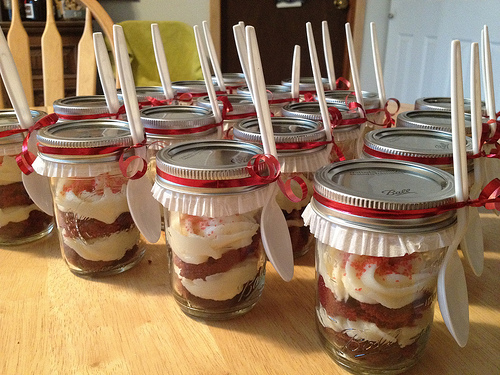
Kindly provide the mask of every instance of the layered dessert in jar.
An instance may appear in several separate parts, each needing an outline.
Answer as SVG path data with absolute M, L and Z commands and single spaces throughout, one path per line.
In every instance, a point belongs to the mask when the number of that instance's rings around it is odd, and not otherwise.
M 259 221 L 260 212 L 252 212 L 217 218 L 195 216 L 176 212 L 170 212 L 166 234 L 171 253 L 171 275 L 174 294 L 180 305 L 192 310 L 208 310 L 222 313 L 236 309 L 243 310 L 254 305 L 261 293 L 264 285 L 265 267 L 265 255 L 260 236 Z
M 24 187 L 22 180 L 22 173 L 16 161 L 16 155 L 0 155 L 0 244 L 5 245 L 14 245 L 32 241 L 41 238 L 50 232 L 53 227 L 53 219 L 37 207 L 30 198 Z
M 121 175 L 103 174 L 92 178 L 60 178 L 53 186 L 53 192 L 55 207 L 55 213 L 58 226 L 63 256 L 71 270 L 75 273 L 87 275 L 98 274 L 102 275 L 115 273 L 123 271 L 133 266 L 142 258 L 144 250 L 140 244 L 140 233 L 133 220 L 128 207 L 126 194 L 127 178 Z
M 400 257 L 377 257 L 352 254 L 322 244 L 318 247 L 317 258 L 317 291 L 318 295 L 316 309 L 318 326 L 322 336 L 331 350 L 337 353 L 340 361 L 344 359 L 372 368 L 405 367 L 405 363 L 413 363 L 419 357 L 429 337 L 433 318 L 436 295 L 437 276 L 444 251 L 417 253 L 410 254 Z

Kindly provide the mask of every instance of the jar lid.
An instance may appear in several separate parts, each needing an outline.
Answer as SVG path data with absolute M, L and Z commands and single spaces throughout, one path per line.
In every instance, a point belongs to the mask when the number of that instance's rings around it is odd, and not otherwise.
M 170 105 L 168 106 L 159 106 L 142 109 L 140 115 L 147 134 L 148 132 L 147 128 L 158 129 L 187 129 L 200 127 L 216 123 L 215 122 L 215 117 L 210 109 L 197 106 Z
M 413 111 L 402 112 L 397 115 L 396 123 L 396 127 L 402 127 L 423 128 L 451 132 L 452 127 L 451 122 L 451 112 L 426 110 L 411 110 Z M 472 131 L 471 122 L 471 115 L 466 113 L 465 116 L 465 127 L 467 135 L 471 135 Z
M 423 110 L 444 111 L 448 112 L 451 111 L 451 97 L 423 97 L 415 99 L 414 110 Z M 471 110 L 471 100 L 465 97 L 464 102 L 464 111 L 469 114 Z M 484 102 L 482 102 L 482 111 L 484 115 L 486 112 L 486 107 Z
M 299 91 L 302 92 L 310 91 L 311 92 L 315 92 L 316 88 L 315 84 L 314 77 L 300 77 L 299 80 Z M 284 80 L 281 83 L 282 85 L 288 87 L 291 91 L 292 84 L 292 80 L 293 79 L 289 78 Z M 329 82 L 327 78 L 321 78 L 322 84 L 323 84 L 323 88 L 326 89 L 329 87 Z
M 399 160 L 406 160 L 420 162 L 424 164 L 439 165 L 446 165 L 453 164 L 452 134 L 448 132 L 436 130 L 416 128 L 383 128 L 371 131 L 365 134 L 364 143 L 364 153 L 377 158 L 396 158 Z M 467 155 L 472 155 L 472 139 L 466 136 L 466 143 Z
M 0 110 L 0 134 L 5 131 L 19 129 L 20 127 L 15 111 L 11 109 L 5 110 Z M 0 145 L 13 143 L 22 142 L 26 134 L 20 134 L 16 134 L 5 137 L 0 137 Z M 46 112 L 35 110 L 30 110 L 30 112 L 34 122 L 39 120 L 47 114 Z
M 53 102 L 53 107 L 55 114 L 67 115 L 104 114 L 110 113 L 104 95 L 90 95 L 88 96 L 76 96 L 59 99 Z
M 278 153 L 290 151 L 293 152 L 307 151 L 307 149 L 301 150 L 292 149 L 290 150 L 279 150 L 279 144 L 294 144 L 308 142 L 326 141 L 326 137 L 324 129 L 322 124 L 315 121 L 302 118 L 282 117 L 272 117 L 271 119 L 275 141 L 278 148 Z M 260 131 L 258 118 L 251 118 L 241 121 L 233 126 L 233 135 L 235 139 L 246 142 L 262 144 L 262 135 Z M 323 144 L 321 147 L 325 147 Z
M 55 148 L 89 148 L 108 147 L 112 146 L 117 147 L 127 147 L 132 145 L 132 138 L 129 127 L 127 122 L 116 120 L 99 120 L 91 119 L 89 120 L 83 120 L 59 123 L 43 128 L 38 131 L 37 138 L 40 145 Z
M 164 93 L 163 87 L 159 86 L 137 86 L 136 89 L 136 94 L 138 102 L 144 102 L 148 101 L 149 96 L 158 100 L 166 100 L 166 97 Z M 117 89 L 117 94 L 119 99 L 123 101 L 123 94 L 121 89 Z M 175 89 L 174 94 L 175 96 Z
M 242 86 L 246 85 L 246 81 L 245 76 L 243 73 L 222 73 L 222 77 L 226 86 L 231 86 L 233 87 L 238 86 Z M 217 83 L 216 77 L 212 75 L 212 80 Z
M 356 102 L 356 97 L 351 90 L 331 90 L 326 92 L 325 93 L 325 101 L 328 103 L 342 104 L 346 105 L 346 98 L 348 103 Z M 380 101 L 379 97 L 377 93 L 373 92 L 362 91 L 363 102 L 366 109 L 373 109 L 380 108 Z
M 269 101 L 280 100 L 292 100 L 291 93 L 291 89 L 283 85 L 266 85 L 266 90 L 267 96 Z M 236 90 L 238 94 L 246 95 L 247 97 L 251 97 L 250 89 L 246 85 L 241 87 Z
M 316 121 L 322 121 L 322 116 L 320 106 L 318 102 L 293 102 L 284 106 L 282 110 L 282 115 L 285 117 L 299 117 Z M 342 104 L 337 104 L 327 103 L 327 107 L 336 107 L 341 113 L 343 121 L 344 120 L 360 118 L 359 112 L 355 110 L 349 110 L 347 106 Z M 354 130 L 360 127 L 361 124 L 355 124 L 343 125 L 341 124 L 334 127 L 333 130 L 335 132 L 341 130 Z
M 202 93 L 206 94 L 208 91 L 204 80 L 186 80 L 182 81 L 176 81 L 172 82 L 172 88 L 174 89 L 179 93 Z M 220 91 L 220 88 L 217 86 L 213 86 L 216 92 Z
M 255 115 L 255 107 L 251 99 L 247 95 L 235 94 L 228 94 L 225 95 L 231 104 L 233 109 L 227 113 L 231 115 L 240 114 L 245 114 L 250 113 Z M 207 108 L 211 110 L 211 105 L 210 101 L 209 96 L 204 96 L 197 99 L 197 104 L 202 107 Z M 223 108 L 223 103 L 219 99 L 219 106 L 222 111 Z

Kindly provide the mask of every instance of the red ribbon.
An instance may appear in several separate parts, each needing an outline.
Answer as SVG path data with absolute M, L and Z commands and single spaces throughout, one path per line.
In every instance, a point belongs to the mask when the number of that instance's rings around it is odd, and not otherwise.
M 150 134 L 163 135 L 182 135 L 199 133 L 223 125 L 223 122 L 218 123 L 210 124 L 203 126 L 191 128 L 177 129 L 165 129 L 149 128 L 145 128 L 146 133 Z
M 387 210 L 358 207 L 337 202 L 328 199 L 322 196 L 315 190 L 313 194 L 314 199 L 321 204 L 332 209 L 354 215 L 366 217 L 385 219 L 395 219 L 400 220 L 426 218 L 468 206 L 475 207 L 479 207 L 483 206 L 488 209 L 500 209 L 500 179 L 496 178 L 491 181 L 486 186 L 481 192 L 478 198 L 461 202 L 456 202 L 432 208 L 415 210 Z
M 453 157 L 413 157 L 391 154 L 375 150 L 364 145 L 362 150 L 367 154 L 380 159 L 394 159 L 408 161 L 419 162 L 423 164 L 430 165 L 445 165 L 453 163 Z
M 368 114 L 374 114 L 380 112 L 384 112 L 385 114 L 385 118 L 383 124 L 379 124 L 373 121 L 369 120 L 367 121 L 375 125 L 382 126 L 386 128 L 389 128 L 395 125 L 395 121 L 393 117 L 395 115 L 399 112 L 400 107 L 400 103 L 397 99 L 393 98 L 390 98 L 386 100 L 386 101 L 383 108 L 367 109 L 366 112 Z M 392 113 L 388 111 L 388 106 L 391 101 L 395 102 L 397 106 L 396 111 Z
M 18 129 L 13 129 L 7 130 L 0 132 L 0 138 L 8 137 L 9 136 L 22 133 L 28 131 L 28 129 L 16 128 Z
M 186 92 L 177 95 L 177 100 L 184 102 L 188 102 L 188 103 L 193 101 L 193 98 L 202 97 L 207 95 L 207 93 L 196 93 Z M 220 91 L 216 91 L 216 95 L 226 95 L 226 92 Z
M 351 85 L 349 81 L 343 77 L 339 77 L 336 81 L 336 89 L 339 90 L 349 90 Z
M 127 150 L 146 146 L 146 138 L 142 142 L 129 147 L 124 148 L 120 156 L 119 161 L 119 166 L 123 176 L 129 178 L 133 180 L 138 179 L 145 175 L 147 171 L 147 162 L 139 156 L 135 155 L 131 156 L 124 160 L 124 155 Z M 141 170 L 137 171 L 134 175 L 128 176 L 127 170 L 129 165 L 135 160 L 141 160 L 143 166 Z
M 16 156 L 16 161 L 19 167 L 24 174 L 28 175 L 34 171 L 32 165 L 36 158 L 34 154 L 28 150 L 28 142 L 30 137 L 33 132 L 38 130 L 44 127 L 55 124 L 58 121 L 59 117 L 57 114 L 53 113 L 43 117 L 39 120 L 27 130 L 28 132 L 22 143 L 22 149 L 21 153 Z
M 232 114 L 234 115 L 228 114 L 234 110 L 234 108 L 228 97 L 224 95 L 217 97 L 217 100 L 221 101 L 223 105 L 222 116 L 224 120 L 242 119 L 245 118 L 258 116 L 256 112 L 252 112 L 239 114 Z

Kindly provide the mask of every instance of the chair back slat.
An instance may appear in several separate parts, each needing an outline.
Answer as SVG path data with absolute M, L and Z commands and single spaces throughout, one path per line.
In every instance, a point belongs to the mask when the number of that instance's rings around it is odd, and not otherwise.
M 89 8 L 86 9 L 85 25 L 83 33 L 78 45 L 77 67 L 76 90 L 76 96 L 91 95 L 95 95 L 96 91 L 96 85 L 97 69 L 96 65 L 93 41 L 92 18 L 92 14 Z
M 55 22 L 53 9 L 52 0 L 47 0 L 47 15 L 45 28 L 41 38 L 42 67 L 43 73 L 44 106 L 51 106 L 55 100 L 65 97 L 64 88 L 64 67 L 63 58 L 62 39 Z
M 28 105 L 33 106 L 34 102 L 31 61 L 29 38 L 22 22 L 19 9 L 19 2 L 13 0 L 12 5 L 12 21 L 7 36 L 8 45 L 11 51 L 18 70 L 28 103 Z M 4 99 L 0 102 L 4 105 Z

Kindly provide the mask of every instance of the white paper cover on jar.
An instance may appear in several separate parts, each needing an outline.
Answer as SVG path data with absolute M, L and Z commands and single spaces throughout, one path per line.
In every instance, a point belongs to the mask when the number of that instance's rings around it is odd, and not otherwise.
M 384 233 L 363 229 L 360 225 L 356 228 L 335 223 L 317 213 L 311 206 L 314 201 L 305 208 L 302 216 L 304 220 L 304 225 L 308 226 L 311 232 L 317 240 L 330 246 L 342 251 L 359 255 L 364 255 L 380 257 L 398 257 L 417 252 L 423 252 L 435 250 L 449 246 L 455 234 L 455 224 L 439 230 L 426 233 Z
M 278 155 L 278 159 L 280 163 L 281 168 L 281 172 L 286 173 L 292 173 L 296 172 L 301 173 L 311 172 L 313 173 L 321 167 L 330 163 L 329 156 L 330 158 L 330 151 L 328 147 L 324 147 L 324 148 L 318 151 L 310 150 L 313 152 L 307 153 L 308 152 L 302 153 L 298 152 L 293 154 L 294 155 L 287 156 L 282 153 Z
M 15 155 L 19 154 L 22 150 L 22 141 L 19 142 L 6 144 L 4 145 L 0 145 L 0 156 L 11 155 Z
M 248 212 L 264 206 L 273 190 L 269 186 L 239 193 L 215 194 L 194 194 L 178 192 L 166 189 L 156 182 L 154 183 L 152 190 L 153 197 L 169 211 L 176 211 L 187 214 L 196 216 L 217 217 L 229 216 Z
M 105 173 L 116 174 L 120 174 L 121 172 L 118 165 L 118 161 L 102 162 L 67 162 L 53 161 L 43 157 L 43 155 L 38 155 L 35 160 L 32 166 L 36 173 L 49 177 L 76 177 L 81 178 L 98 176 Z

